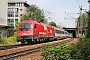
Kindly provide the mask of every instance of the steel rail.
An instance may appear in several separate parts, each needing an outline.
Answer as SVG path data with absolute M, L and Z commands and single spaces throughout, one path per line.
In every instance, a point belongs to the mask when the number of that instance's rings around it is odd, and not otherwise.
M 39 47 L 31 49 L 18 52 L 13 53 L 6 55 L 0 56 L 0 60 L 8 60 L 12 59 L 12 60 L 16 57 L 19 57 L 24 56 L 31 53 L 40 51 L 40 48 Z M 49 44 L 51 45 L 55 45 L 56 46 L 64 44 L 73 40 L 74 39 L 69 39 L 67 40 L 63 41 L 65 42 L 60 42 L 53 44 Z

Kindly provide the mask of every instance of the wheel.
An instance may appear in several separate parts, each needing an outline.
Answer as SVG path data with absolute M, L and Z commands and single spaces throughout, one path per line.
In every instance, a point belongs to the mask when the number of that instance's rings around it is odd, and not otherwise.
M 25 41 L 22 40 L 21 43 L 22 45 L 25 44 Z

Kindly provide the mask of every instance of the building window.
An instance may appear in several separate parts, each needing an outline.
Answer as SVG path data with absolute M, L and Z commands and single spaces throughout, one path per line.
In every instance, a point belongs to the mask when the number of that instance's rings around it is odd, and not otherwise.
M 8 6 L 10 6 L 10 3 L 8 3 Z
M 15 19 L 15 24 L 19 23 L 18 22 L 18 19 Z
M 18 3 L 15 3 L 15 6 L 18 6 Z
M 8 3 L 8 6 L 15 6 L 15 3 Z
M 8 6 L 24 6 L 24 3 L 8 3 Z
M 19 2 L 18 5 L 16 6 L 19 6 Z
M 19 10 L 22 11 L 22 9 Z
M 20 3 L 20 6 L 24 6 L 24 3 Z
M 15 6 L 23 6 L 25 4 L 21 3 L 15 3 Z
M 22 16 L 22 14 L 19 15 Z
M 18 17 L 18 8 L 15 8 L 15 17 Z
M 21 6 L 24 6 L 24 4 L 23 2 Z
M 14 8 L 8 8 L 8 17 L 14 17 Z
M 22 6 L 22 4 L 21 2 L 19 6 Z
M 7 25 L 10 26 L 14 27 L 14 19 L 8 19 L 7 21 Z

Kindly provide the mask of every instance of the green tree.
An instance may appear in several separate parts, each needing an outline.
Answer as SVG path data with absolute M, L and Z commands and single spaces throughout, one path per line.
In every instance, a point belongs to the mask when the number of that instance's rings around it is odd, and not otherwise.
M 20 21 L 27 20 L 29 19 L 27 15 L 23 14 Z
M 44 11 L 40 9 L 35 5 L 30 5 L 28 9 L 27 9 L 29 13 L 27 15 L 23 15 L 21 18 L 21 21 L 26 20 L 31 20 L 29 19 L 33 20 L 37 20 L 35 21 L 40 22 L 46 23 L 45 16 L 44 15 Z
M 8 37 L 9 37 L 14 35 L 15 29 L 13 28 L 8 29 L 8 33 L 7 31 Z
M 49 23 L 50 26 L 54 26 L 57 27 L 56 23 L 52 21 L 52 22 Z
M 90 38 L 90 12 L 88 12 L 88 23 L 87 32 L 86 37 L 89 38 Z
M 78 17 L 78 21 L 77 24 L 79 24 L 79 26 L 82 25 L 83 28 L 84 28 L 88 26 L 88 14 L 87 13 L 83 13 L 81 16 Z M 78 26 L 78 25 L 77 25 Z

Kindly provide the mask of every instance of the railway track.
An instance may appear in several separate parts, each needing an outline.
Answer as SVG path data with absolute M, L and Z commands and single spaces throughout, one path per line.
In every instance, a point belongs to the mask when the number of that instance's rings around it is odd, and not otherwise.
M 14 53 L 8 55 L 0 56 L 0 60 L 8 60 L 16 58 L 14 57 L 24 56 L 31 53 L 39 51 L 39 48 L 35 48 L 33 49 L 27 50 Z
M 11 49 L 20 47 L 29 46 L 25 44 L 21 45 L 23 44 L 18 44 L 20 45 L 14 45 L 4 46 L 0 46 L 0 51 L 3 50 Z M 47 43 L 49 42 L 44 42 Z M 36 43 L 39 44 L 41 43 Z M 30 44 L 33 45 L 35 44 Z M 51 42 L 53 42 L 52 40 Z
M 4 46 L 0 46 L 0 51 L 3 50 L 15 48 L 20 47 L 26 46 L 24 45 L 18 44 L 20 45 L 14 45 Z
M 17 47 L 17 46 L 13 48 L 12 47 L 10 48 L 9 49 L 7 47 L 6 50 L 1 50 L 0 51 L 1 55 L 0 56 L 0 60 L 8 60 L 12 59 L 12 60 L 16 57 L 19 57 L 24 56 L 31 53 L 35 52 L 40 51 L 39 47 L 43 46 L 45 44 L 52 44 L 56 46 L 59 45 L 64 44 L 73 40 L 74 39 L 66 39 L 68 40 L 64 40 L 63 44 L 61 41 L 62 40 L 56 41 L 45 43 L 33 45 L 29 46 L 31 45 Z M 4 52 L 7 51 L 6 53 Z M 8 52 L 7 50 L 8 49 Z M 17 51 L 16 52 L 16 50 L 17 50 Z

